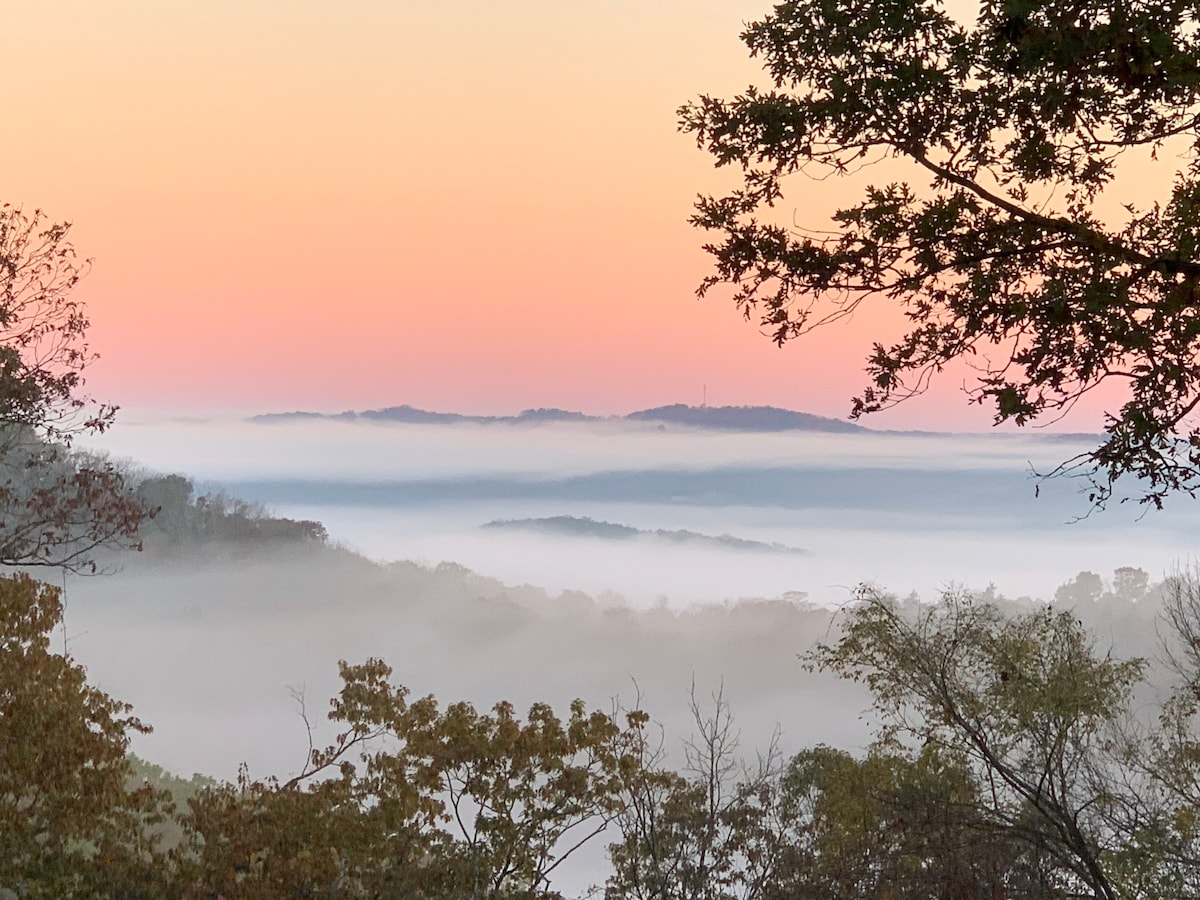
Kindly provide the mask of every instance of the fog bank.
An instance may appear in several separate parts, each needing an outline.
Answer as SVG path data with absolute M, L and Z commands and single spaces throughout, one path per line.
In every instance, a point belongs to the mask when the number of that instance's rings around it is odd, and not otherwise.
M 160 471 L 176 471 L 294 518 L 321 520 L 336 541 L 379 561 L 457 562 L 511 584 L 532 583 L 553 590 L 616 591 L 641 608 L 665 599 L 675 607 L 799 591 L 824 604 L 837 604 L 859 581 L 876 580 L 901 591 L 933 592 L 948 583 L 995 584 L 1009 595 L 1036 594 L 1084 569 L 1105 570 L 1128 562 L 1159 576 L 1190 555 L 1200 518 L 1183 499 L 1139 520 L 1140 508 L 1120 505 L 1069 525 L 1090 509 L 1077 483 L 1065 479 L 1040 483 L 1031 476 L 1090 446 L 1087 437 L 1028 434 L 943 435 L 876 432 L 833 434 L 801 431 L 753 434 L 614 422 L 513 425 L 422 425 L 329 421 L 263 424 L 218 419 L 206 421 L 134 420 L 96 439 L 95 445 Z M 583 516 L 643 531 L 684 530 L 806 550 L 787 560 L 757 554 L 511 533 L 481 528 L 491 520 Z

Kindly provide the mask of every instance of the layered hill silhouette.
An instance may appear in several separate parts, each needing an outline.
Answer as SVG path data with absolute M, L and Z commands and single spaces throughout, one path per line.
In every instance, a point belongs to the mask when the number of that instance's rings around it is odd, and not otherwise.
M 688 530 L 640 529 L 631 526 L 581 517 L 564 515 L 551 517 L 499 520 L 484 523 L 483 528 L 518 530 L 566 537 L 589 538 L 618 541 L 637 539 L 644 539 L 712 549 L 791 554 L 806 554 L 806 550 L 776 542 L 765 542 L 740 538 L 729 534 L 709 535 Z
M 797 430 L 846 433 L 870 430 L 843 420 L 769 406 L 732 406 L 716 407 L 676 404 L 638 411 L 622 416 L 605 417 L 554 408 L 527 409 L 514 416 L 478 416 L 430 411 L 404 405 L 380 409 L 329 414 L 302 411 L 264 414 L 251 417 L 251 421 L 265 424 L 312 420 L 373 421 L 413 424 L 451 424 L 517 425 L 553 422 L 586 422 L 621 421 L 736 431 L 769 432 Z

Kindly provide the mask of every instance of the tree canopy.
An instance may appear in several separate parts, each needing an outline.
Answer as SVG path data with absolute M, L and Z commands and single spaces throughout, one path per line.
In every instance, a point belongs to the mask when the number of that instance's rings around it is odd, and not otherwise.
M 7 895 L 24 897 L 119 896 L 128 884 L 146 888 L 160 860 L 150 828 L 165 811 L 161 796 L 149 786 L 134 786 L 128 750 L 131 735 L 151 730 L 132 714 L 132 709 L 87 682 L 86 671 L 70 657 L 51 651 L 50 636 L 62 617 L 61 591 L 52 585 L 41 584 L 23 575 L 0 576 L 0 886 Z
M 487 710 L 410 694 L 378 658 L 340 666 L 342 689 L 331 701 L 327 718 L 336 731 L 327 746 L 310 745 L 303 770 L 286 779 L 176 780 L 128 756 L 129 741 L 148 729 L 128 707 L 91 684 L 75 659 L 50 647 L 63 610 L 59 591 L 22 575 L 0 578 L 0 888 L 24 897 L 377 897 L 560 900 L 562 865 L 587 844 L 608 843 L 610 866 L 595 895 L 611 900 L 754 900 L 1011 897 L 1182 900 L 1200 892 L 1200 576 L 1189 572 L 1148 588 L 1137 570 L 1117 569 L 1111 581 L 1078 597 L 1080 616 L 1108 603 L 1129 606 L 1129 587 L 1166 616 L 1161 623 L 1168 672 L 1140 659 L 1120 659 L 1093 638 L 1071 609 L 952 590 L 930 605 L 864 588 L 805 658 L 810 665 L 866 684 L 877 739 L 859 752 L 811 745 L 788 760 L 774 741 L 744 761 L 729 707 L 718 693 L 709 712 L 693 700 L 694 732 L 679 747 L 639 709 L 591 710 L 578 700 L 560 714 L 540 702 L 523 714 L 504 701 Z M 805 740 L 812 737 L 792 715 L 784 725 Z
M 1095 504 L 1107 502 L 1122 475 L 1139 479 L 1134 497 L 1160 507 L 1167 494 L 1200 488 L 1200 422 L 1192 415 L 1200 403 L 1200 167 L 1197 126 L 1200 116 L 1200 9 L 1189 0 L 982 0 L 974 22 L 957 20 L 938 0 L 795 0 L 748 26 L 741 37 L 774 83 L 726 100 L 704 96 L 680 109 L 681 126 L 722 165 L 741 168 L 741 186 L 725 196 L 700 196 L 692 222 L 717 236 L 707 247 L 716 264 L 698 292 L 730 282 L 739 308 L 762 323 L 779 345 L 876 299 L 899 304 L 909 324 L 899 341 L 875 344 L 867 359 L 868 385 L 853 402 L 852 416 L 878 411 L 925 389 L 932 375 L 963 358 L 978 370 L 970 399 L 993 407 L 996 422 L 1032 423 L 1056 418 L 1105 381 L 1124 382 L 1129 398 L 1108 414 L 1101 444 L 1058 469 L 1089 477 Z M 888 158 L 908 164 L 914 180 L 865 185 L 858 202 L 838 210 L 829 222 L 780 223 L 770 208 L 784 201 L 794 176 L 847 176 Z M 1138 180 L 1151 173 L 1174 182 L 1161 197 L 1147 197 Z
M 91 566 L 90 552 L 100 545 L 133 544 L 146 510 L 128 488 L 123 474 L 105 459 L 69 451 L 73 437 L 105 430 L 112 422 L 117 408 L 92 401 L 84 392 L 83 371 L 95 357 L 87 342 L 88 318 L 73 291 L 87 268 L 67 238 L 69 224 L 48 222 L 40 210 L 28 215 L 18 207 L 0 204 L 0 565 L 51 565 L 79 569 Z

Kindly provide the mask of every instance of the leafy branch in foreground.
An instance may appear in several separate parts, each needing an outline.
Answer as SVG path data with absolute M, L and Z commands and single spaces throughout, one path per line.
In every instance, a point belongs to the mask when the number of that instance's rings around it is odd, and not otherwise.
M 112 424 L 117 408 L 96 403 L 83 393 L 85 368 L 96 358 L 87 342 L 88 321 L 82 303 L 72 293 L 87 270 L 68 238 L 69 224 L 47 222 L 40 210 L 28 215 L 17 206 L 0 205 L 0 565 L 56 565 L 77 571 L 94 568 L 89 554 L 98 547 L 135 545 L 140 524 L 147 512 L 132 494 L 123 473 L 106 459 L 70 451 L 73 438 L 103 431 Z
M 127 706 L 87 683 L 85 670 L 69 657 L 50 651 L 50 634 L 62 619 L 61 592 L 55 587 L 18 575 L 0 577 L 0 893 L 24 897 L 82 897 L 121 896 L 125 891 L 150 894 L 161 880 L 163 860 L 150 829 L 169 811 L 161 794 L 149 786 L 131 787 L 132 770 L 127 751 L 131 735 L 150 731 Z
M 1194 708 L 1181 712 L 1167 704 L 1158 728 L 1138 718 L 1131 702 L 1133 689 L 1143 684 L 1144 660 L 1120 660 L 1100 651 L 1071 610 L 1048 607 L 1012 616 L 963 592 L 947 591 L 937 604 L 905 606 L 871 588 L 863 588 L 835 643 L 819 646 L 808 656 L 809 664 L 866 684 L 881 720 L 880 748 L 906 756 L 929 751 L 959 762 L 976 787 L 955 803 L 973 822 L 971 829 L 1020 848 L 1027 876 L 1068 896 L 1116 898 L 1189 896 L 1199 885 L 1197 831 L 1175 812 L 1191 800 L 1178 786 L 1181 779 L 1196 777 L 1198 755 L 1177 752 L 1196 745 L 1168 740 L 1173 729 L 1160 727 L 1194 717 Z
M 993 407 L 996 421 L 1024 424 L 1065 415 L 1080 398 L 1109 380 L 1125 384 L 1129 399 L 1109 416 L 1101 445 L 1055 469 L 1089 478 L 1092 504 L 1104 505 L 1121 476 L 1134 476 L 1140 502 L 1160 506 L 1168 493 L 1200 489 L 1200 260 L 1200 147 L 1200 11 L 1191 0 L 1133 3 L 1117 0 L 984 0 L 974 23 L 957 20 L 936 0 L 796 0 L 782 3 L 741 35 L 752 56 L 761 59 L 773 85 L 726 100 L 704 97 L 680 109 L 680 126 L 722 165 L 741 168 L 742 186 L 725 196 L 699 198 L 692 224 L 718 235 L 707 247 L 716 265 L 698 293 L 728 282 L 747 318 L 755 313 L 778 344 L 851 314 L 872 299 L 898 304 L 908 321 L 907 335 L 891 345 L 876 344 L 866 362 L 870 384 L 854 402 L 852 416 L 878 411 L 925 389 L 931 377 L 955 359 L 966 359 L 979 370 L 970 398 Z M 767 211 L 783 200 L 790 176 L 849 175 L 884 159 L 906 164 L 918 186 L 902 181 L 865 186 L 860 202 L 836 211 L 827 230 L 784 227 Z M 1143 199 L 1145 174 L 1158 171 L 1175 184 L 1162 197 Z M 1135 190 L 1140 204 L 1119 204 Z
M 190 896 L 280 896 L 323 892 L 338 896 L 400 896 L 430 898 L 554 897 L 548 881 L 562 863 L 599 834 L 621 812 L 625 787 L 640 763 L 635 749 L 646 717 L 637 711 L 628 714 L 623 728 L 614 717 L 574 702 L 563 719 L 545 704 L 533 704 L 523 721 L 506 702 L 483 714 L 465 702 L 441 709 L 431 696 L 410 701 L 407 689 L 390 683 L 391 670 L 379 659 L 356 665 L 340 665 L 344 686 L 329 715 L 343 729 L 330 748 L 313 750 L 304 772 L 286 782 L 253 782 L 244 772 L 238 782 L 194 796 L 183 820 L 193 839 L 178 855 L 184 882 L 195 885 Z

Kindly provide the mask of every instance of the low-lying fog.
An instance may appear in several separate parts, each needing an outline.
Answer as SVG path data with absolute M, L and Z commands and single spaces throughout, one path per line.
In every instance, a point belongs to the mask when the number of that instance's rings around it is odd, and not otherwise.
M 415 694 L 477 703 L 550 701 L 562 710 L 576 696 L 607 709 L 614 696 L 642 703 L 664 725 L 669 748 L 689 734 L 688 694 L 693 678 L 701 701 L 723 684 L 751 756 L 779 726 L 785 751 L 821 742 L 855 748 L 870 738 L 862 690 L 804 671 L 796 655 L 829 633 L 829 613 L 863 580 L 931 596 L 951 582 L 1044 598 L 1085 568 L 1108 577 L 1116 566 L 1140 566 L 1156 580 L 1188 559 L 1198 520 L 1194 505 L 1181 499 L 1163 514 L 1118 507 L 1068 526 L 1088 508 L 1071 482 L 1044 483 L 1037 499 L 1029 467 L 1045 469 L 1088 446 L 1084 439 L 887 434 L 745 434 L 617 424 L 506 426 L 124 421 L 93 445 L 161 473 L 185 473 L 198 487 L 264 503 L 277 515 L 324 521 L 336 545 L 324 548 L 290 545 L 262 555 L 215 543 L 189 555 L 128 554 L 116 575 L 69 579 L 65 639 L 101 688 L 130 703 L 156 733 L 134 741 L 135 752 L 174 771 L 231 778 L 244 760 L 255 777 L 297 772 L 309 745 L 293 694 L 302 691 L 318 744 L 334 735 L 323 714 L 337 686 L 336 660 L 382 656 Z M 573 877 L 581 885 L 602 870 L 597 853 Z M 1131 628 L 1109 625 L 1107 637 L 1129 636 Z
M 1064 479 L 1040 484 L 1032 476 L 1089 446 L 1087 439 L 1046 436 L 780 433 L 750 434 L 619 423 L 508 425 L 405 425 L 324 421 L 276 424 L 134 420 L 113 429 L 97 445 L 156 470 L 188 474 L 198 482 L 265 505 L 280 516 L 322 520 L 335 540 L 375 560 L 453 561 L 511 584 L 529 583 L 552 590 L 615 591 L 639 608 L 665 601 L 674 606 L 801 591 L 818 603 L 839 604 L 855 584 L 871 579 L 899 592 L 931 592 L 948 583 L 995 584 L 1008 595 L 1043 594 L 1078 571 L 1131 563 L 1158 575 L 1189 555 L 1198 513 L 1181 497 L 1169 510 L 1136 520 L 1142 510 L 1131 504 L 1067 525 L 1089 511 L 1078 484 Z M 688 541 L 611 540 L 481 527 L 490 521 L 563 517 L 588 518 L 647 531 L 680 530 L 805 549 L 804 555 L 738 551 Z

